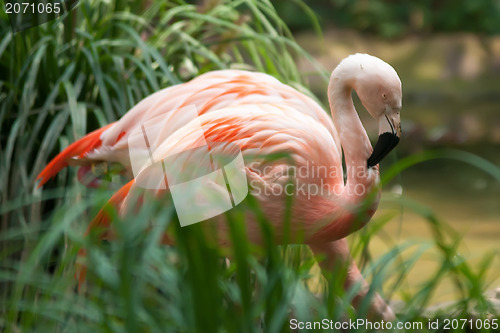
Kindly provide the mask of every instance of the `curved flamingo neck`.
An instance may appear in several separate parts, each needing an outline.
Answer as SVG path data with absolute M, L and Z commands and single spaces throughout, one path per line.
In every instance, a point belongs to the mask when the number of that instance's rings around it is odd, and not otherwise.
M 359 204 L 371 193 L 373 188 L 379 182 L 379 177 L 378 166 L 371 168 L 367 168 L 367 161 L 373 150 L 370 141 L 355 109 L 351 95 L 353 88 L 355 91 L 358 82 L 357 77 L 359 74 L 360 65 L 355 63 L 341 63 L 333 72 L 330 79 L 328 90 L 329 101 L 334 125 L 339 135 L 346 165 L 347 180 L 344 189 L 343 198 L 347 203 L 354 204 Z
M 364 226 L 370 219 L 377 208 L 380 196 L 380 188 L 374 191 L 379 181 L 378 166 L 371 168 L 367 168 L 367 161 L 372 151 L 372 146 L 355 109 L 351 95 L 353 89 L 357 87 L 356 68 L 359 68 L 359 64 L 347 64 L 343 61 L 333 72 L 330 81 L 328 91 L 329 101 L 335 128 L 340 138 L 346 164 L 347 180 L 343 187 L 343 192 L 330 193 L 330 197 L 324 206 L 325 216 L 318 225 L 318 229 L 308 241 L 313 242 L 330 241 L 343 238 Z M 340 162 L 338 167 L 342 169 Z

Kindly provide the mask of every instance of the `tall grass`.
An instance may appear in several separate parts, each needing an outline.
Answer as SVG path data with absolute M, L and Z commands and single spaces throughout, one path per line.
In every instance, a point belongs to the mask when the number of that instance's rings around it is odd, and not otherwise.
M 42 190 L 35 188 L 35 177 L 52 156 L 73 141 L 93 129 L 117 119 L 142 98 L 161 88 L 182 82 L 204 72 L 220 68 L 247 68 L 269 73 L 305 92 L 295 62 L 298 56 L 310 58 L 296 43 L 270 2 L 253 0 L 207 2 L 199 6 L 181 0 L 172 2 L 124 1 L 83 1 L 65 17 L 14 35 L 11 31 L 4 13 L 0 22 L 0 129 L 1 167 L 0 178 L 1 211 L 0 260 L 0 327 L 9 332 L 79 331 L 214 332 L 288 332 L 290 317 L 308 321 L 327 318 L 335 322 L 364 313 L 355 314 L 348 304 L 356 290 L 342 291 L 340 272 L 326 272 L 324 278 L 318 279 L 316 261 L 306 247 L 293 245 L 280 248 L 273 244 L 272 230 L 251 197 L 226 215 L 231 231 L 232 246 L 228 249 L 218 247 L 201 224 L 180 228 L 171 204 L 148 201 L 137 214 L 114 220 L 116 239 L 112 242 L 99 242 L 93 237 L 83 238 L 86 225 L 111 195 L 112 191 L 87 189 L 77 183 L 73 168 L 65 170 Z M 425 217 L 434 233 L 434 241 L 397 244 L 382 257 L 367 262 L 364 271 L 372 282 L 373 291 L 385 290 L 388 298 L 402 286 L 411 267 L 430 248 L 436 248 L 441 269 L 417 293 L 405 295 L 406 307 L 399 315 L 400 320 L 425 320 L 423 314 L 435 289 L 444 277 L 451 277 L 461 296 L 452 316 L 468 316 L 472 313 L 487 316 L 495 313 L 483 294 L 488 285 L 485 276 L 494 256 L 486 256 L 479 267 L 471 267 L 457 251 L 460 238 L 433 213 L 404 197 L 391 199 Z M 499 168 L 473 155 L 447 151 L 426 153 L 401 159 L 389 170 L 384 170 L 386 181 L 402 173 L 404 169 L 426 160 L 447 157 L 468 162 L 500 180 Z M 394 216 L 382 216 L 354 237 L 351 244 L 355 257 L 362 257 L 370 240 Z M 265 244 L 259 249 L 247 241 L 243 226 L 247 210 L 259 217 Z M 88 278 L 82 290 L 77 291 L 74 277 L 76 253 L 81 246 L 87 249 Z M 161 246 L 159 241 L 168 227 L 175 240 L 176 247 Z M 222 259 L 228 251 L 232 260 L 228 262 Z

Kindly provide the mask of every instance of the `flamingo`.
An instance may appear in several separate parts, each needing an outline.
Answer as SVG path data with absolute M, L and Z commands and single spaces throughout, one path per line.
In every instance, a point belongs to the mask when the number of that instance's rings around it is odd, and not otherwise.
M 142 100 L 119 120 L 91 133 L 67 147 L 48 164 L 37 178 L 40 187 L 67 165 L 81 165 L 78 173 L 80 180 L 88 175 L 96 162 L 118 162 L 131 174 L 131 163 L 128 151 L 131 140 L 130 133 L 142 123 L 166 114 L 174 115 L 188 105 L 196 106 L 199 117 L 176 128 L 173 121 L 161 129 L 158 139 L 158 148 L 153 152 L 156 160 L 160 160 L 179 147 L 191 148 L 199 143 L 193 134 L 201 123 L 207 141 L 232 143 L 220 146 L 222 150 L 237 146 L 245 160 L 244 172 L 251 187 L 249 193 L 257 199 L 263 212 L 271 221 L 278 243 L 284 238 L 285 196 L 291 194 L 263 190 L 285 185 L 291 181 L 298 185 L 317 185 L 328 190 L 315 194 L 295 191 L 290 224 L 291 242 L 300 242 L 308 245 L 314 253 L 326 257 L 320 264 L 322 269 L 333 270 L 339 262 L 348 267 L 344 285 L 346 289 L 358 283 L 362 286 L 352 302 L 355 309 L 367 295 L 369 287 L 350 255 L 346 236 L 361 228 L 371 219 L 377 208 L 381 193 L 379 170 L 379 162 L 398 144 L 401 133 L 400 112 L 402 105 L 401 81 L 393 67 L 376 57 L 365 54 L 354 54 L 343 59 L 331 74 L 328 89 L 331 117 L 310 97 L 266 74 L 235 70 L 223 70 L 206 73 L 188 82 L 161 90 Z M 138 191 L 137 179 L 149 175 L 146 167 L 133 179 L 114 194 L 110 201 L 123 215 L 134 204 L 131 193 Z M 355 90 L 364 107 L 379 124 L 379 139 L 373 148 L 355 109 L 351 95 Z M 378 293 L 370 301 L 369 315 L 391 321 L 395 319 L 394 313 Z M 261 242 L 258 224 L 250 214 L 245 225 L 249 240 L 256 243 Z M 339 172 L 297 174 L 286 172 L 292 164 L 297 168 L 325 167 Z M 109 226 L 105 214 L 102 210 L 89 226 L 88 231 L 97 226 Z M 269 161 L 261 157 L 278 152 L 287 153 L 290 158 Z M 222 235 L 227 235 L 227 227 L 219 217 L 212 219 Z M 345 161 L 347 171 L 342 169 L 342 150 Z M 89 185 L 96 185 L 99 179 L 93 179 Z M 193 156 L 188 162 L 197 163 Z

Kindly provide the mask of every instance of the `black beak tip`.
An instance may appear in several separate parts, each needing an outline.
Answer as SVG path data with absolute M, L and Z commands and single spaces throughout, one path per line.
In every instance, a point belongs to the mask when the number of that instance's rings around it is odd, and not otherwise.
M 399 142 L 399 138 L 396 134 L 385 132 L 380 135 L 371 155 L 367 161 L 367 167 L 370 168 L 380 163 L 381 160 L 391 151 L 396 147 Z

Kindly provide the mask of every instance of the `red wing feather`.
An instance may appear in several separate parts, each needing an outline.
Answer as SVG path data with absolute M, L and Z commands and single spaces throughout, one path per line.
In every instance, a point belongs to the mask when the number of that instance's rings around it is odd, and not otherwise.
M 112 123 L 96 130 L 88 134 L 70 145 L 56 156 L 40 173 L 37 177 L 37 180 L 40 180 L 38 187 L 43 186 L 47 181 L 55 176 L 59 171 L 68 166 L 68 161 L 74 158 L 81 158 L 85 156 L 85 154 L 99 147 L 102 143 L 100 138 L 102 133 L 112 125 L 114 124 Z

